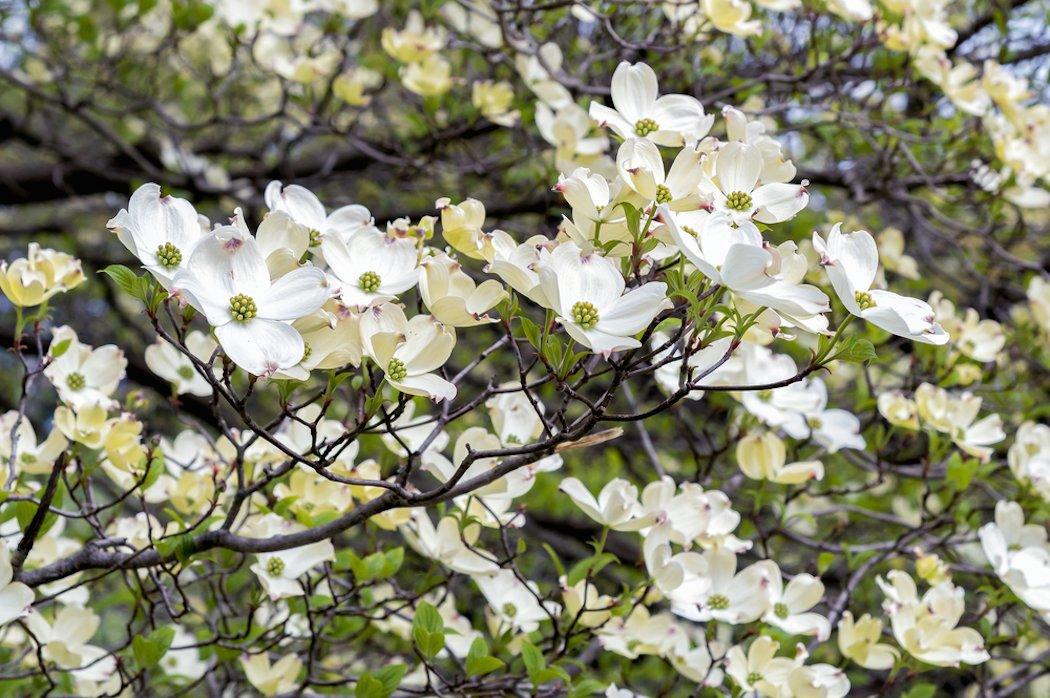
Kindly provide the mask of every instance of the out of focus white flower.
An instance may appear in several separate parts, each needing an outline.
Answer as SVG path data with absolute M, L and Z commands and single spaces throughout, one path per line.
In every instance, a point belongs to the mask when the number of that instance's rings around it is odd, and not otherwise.
M 884 609 L 890 618 L 894 635 L 899 645 L 916 659 L 937 666 L 957 666 L 961 663 L 970 664 L 981 664 L 990 658 L 980 633 L 969 627 L 957 627 L 964 610 L 964 590 L 946 581 L 932 587 L 920 598 L 914 581 L 905 571 L 891 570 L 885 579 L 878 577 L 877 582 L 886 596 Z
M 879 642 L 881 638 L 883 625 L 882 621 L 865 614 L 855 621 L 852 613 L 848 610 L 843 612 L 842 617 L 837 627 L 839 648 L 843 655 L 866 669 L 875 670 L 884 670 L 892 668 L 900 653 L 891 645 Z
M 750 433 L 739 441 L 736 448 L 736 456 L 739 467 L 749 478 L 769 480 L 781 484 L 801 484 L 812 479 L 821 480 L 824 475 L 823 465 L 818 461 L 806 461 L 786 464 L 786 448 L 784 442 L 773 432 Z
M 80 261 L 67 254 L 53 250 L 42 248 L 35 242 L 31 242 L 28 247 L 27 256 L 11 262 L 0 261 L 0 290 L 14 306 L 29 307 L 39 305 L 59 293 L 69 291 L 84 282 L 85 278 L 82 271 Z
M 302 669 L 302 662 L 297 655 L 293 653 L 284 655 L 275 663 L 271 664 L 268 654 L 264 651 L 258 654 L 241 657 L 241 666 L 249 683 L 265 696 L 274 696 L 292 690 L 298 684 L 298 676 Z
M 70 326 L 62 326 L 54 329 L 49 350 L 50 362 L 43 372 L 58 391 L 59 398 L 76 411 L 88 406 L 96 405 L 109 409 L 118 404 L 111 396 L 124 376 L 127 361 L 122 350 L 114 345 L 106 345 L 94 348 L 80 342 L 76 332 Z
M 199 374 L 195 365 L 182 351 L 170 344 L 162 338 L 158 339 L 145 349 L 144 356 L 147 365 L 151 371 L 171 383 L 176 394 L 190 394 L 200 396 L 207 396 L 212 394 L 211 386 L 204 376 Z M 197 330 L 188 332 L 185 340 L 186 348 L 199 360 L 208 365 L 217 345 L 212 338 Z

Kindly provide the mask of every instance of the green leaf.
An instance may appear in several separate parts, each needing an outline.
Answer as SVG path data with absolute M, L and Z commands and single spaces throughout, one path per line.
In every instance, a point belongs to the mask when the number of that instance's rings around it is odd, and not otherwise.
M 360 698 L 386 698 L 394 693 L 407 671 L 407 667 L 403 664 L 388 665 L 374 672 L 366 672 L 359 677 L 355 690 L 355 697 Z
M 903 696 L 903 698 L 932 698 L 936 695 L 937 689 L 935 685 L 928 683 L 920 683 L 912 686 Z
M 818 574 L 824 574 L 836 560 L 836 554 L 829 552 L 823 552 L 818 555 L 817 562 L 817 568 Z
M 132 270 L 123 265 L 115 264 L 108 266 L 100 272 L 109 276 L 121 291 L 140 300 L 145 300 L 142 290 L 140 279 Z
M 156 629 L 146 636 L 137 635 L 132 638 L 132 654 L 141 668 L 150 668 L 157 665 L 169 648 L 175 635 L 175 630 L 170 625 Z
M 527 317 L 521 316 L 519 320 L 526 338 L 535 349 L 541 350 L 541 335 L 539 326 Z
M 980 464 L 977 459 L 970 459 L 964 460 L 958 452 L 953 453 L 947 464 L 946 475 L 946 481 L 952 488 L 958 491 L 964 491 L 969 487 L 973 479 L 979 468 Z
M 465 664 L 466 670 L 469 676 L 479 676 L 499 669 L 504 666 L 504 662 L 495 657 L 489 655 L 489 649 L 487 644 L 482 637 L 477 637 L 471 645 L 467 655 Z
M 50 356 L 55 359 L 60 357 L 67 351 L 71 344 L 72 338 L 68 338 L 51 345 L 49 352 Z
M 604 552 L 581 560 L 572 567 L 567 576 L 567 583 L 569 587 L 574 586 L 583 579 L 590 573 L 592 576 L 596 574 L 607 565 L 618 560 L 614 554 Z
M 862 338 L 852 338 L 843 349 L 836 353 L 834 358 L 849 362 L 860 363 L 878 358 L 873 345 L 869 340 Z
M 602 693 L 607 689 L 607 685 L 604 683 L 592 678 L 585 678 L 578 681 L 574 684 L 569 692 L 569 698 L 582 698 L 585 696 L 589 696 Z
M 444 633 L 444 623 L 437 609 L 430 603 L 423 601 L 418 604 L 413 622 L 412 634 L 415 645 L 421 654 L 427 659 L 431 659 L 439 653 L 444 647 L 445 638 Z
M 522 643 L 520 650 L 523 662 L 530 679 L 532 679 L 534 684 L 542 683 L 536 680 L 546 667 L 546 661 L 542 653 L 530 642 L 526 641 Z

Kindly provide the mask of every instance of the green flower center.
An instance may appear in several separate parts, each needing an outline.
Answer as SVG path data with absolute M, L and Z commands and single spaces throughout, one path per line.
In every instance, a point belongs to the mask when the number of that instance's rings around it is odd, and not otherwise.
M 283 572 L 285 568 L 285 563 L 280 557 L 272 557 L 267 560 L 266 567 L 267 573 L 272 576 L 280 576 Z
M 392 358 L 387 367 L 386 373 L 391 380 L 398 381 L 403 380 L 407 375 L 407 369 L 404 363 L 400 359 Z
M 318 246 L 321 242 L 322 233 L 316 229 L 311 229 L 308 234 L 309 236 L 309 247 L 314 247 Z
M 689 226 L 682 226 L 682 229 L 687 233 L 694 237 L 698 237 L 699 233 L 696 229 Z
M 708 600 L 708 606 L 714 610 L 724 610 L 728 608 L 730 603 L 728 597 L 722 594 L 713 594 Z
M 73 390 L 80 390 L 84 388 L 86 384 L 86 379 L 81 373 L 75 372 L 68 375 L 66 381 L 69 388 Z
M 659 131 L 659 124 L 652 119 L 648 118 L 644 118 L 637 121 L 634 128 L 636 134 L 640 137 L 645 137 L 654 132 Z
M 743 212 L 749 210 L 752 206 L 753 201 L 751 195 L 745 192 L 739 191 L 735 191 L 727 195 L 726 205 L 729 209 Z
M 38 461 L 37 457 L 33 454 L 29 453 L 23 453 L 20 457 L 21 462 L 25 464 L 30 465 L 37 463 Z
M 822 420 L 816 417 L 810 417 L 806 419 L 808 424 L 812 429 L 821 429 L 823 425 Z
M 750 672 L 747 676 L 746 680 L 748 684 L 753 685 L 758 682 L 762 680 L 763 676 L 757 672 Z
M 376 272 L 368 271 L 361 274 L 359 278 L 359 285 L 361 289 L 367 293 L 375 293 L 379 290 L 381 283 L 381 278 Z
M 312 346 L 308 343 L 304 343 L 304 352 L 301 361 L 306 361 L 312 353 Z
M 866 310 L 875 307 L 876 304 L 870 293 L 859 291 L 855 292 L 855 299 L 861 310 Z
M 585 330 L 590 329 L 596 326 L 599 320 L 598 312 L 596 308 L 592 303 L 585 301 L 580 301 L 575 303 L 571 310 L 573 322 Z
M 767 402 L 772 399 L 773 393 L 771 389 L 767 389 L 758 392 L 757 397 L 761 400 Z
M 778 618 L 785 619 L 789 616 L 789 610 L 785 603 L 780 602 L 774 605 L 774 613 Z
M 511 434 L 506 437 L 505 444 L 522 444 L 522 442 L 518 435 L 514 434 Z
M 182 260 L 182 254 L 178 247 L 177 247 L 169 241 L 158 246 L 155 255 L 159 264 L 166 269 L 172 269 L 178 266 Z
M 194 372 L 191 366 L 185 366 L 178 367 L 177 374 L 181 379 L 186 380 L 191 380 L 194 376 Z
M 667 186 L 661 184 L 657 186 L 657 190 L 655 200 L 657 204 L 663 204 L 671 202 L 673 200 L 673 196 Z
M 253 298 L 244 294 L 238 294 L 230 298 L 230 311 L 234 321 L 245 322 L 257 316 L 257 307 Z
M 502 608 L 504 615 L 511 617 L 516 616 L 517 611 L 516 606 L 512 603 L 508 602 L 503 604 Z

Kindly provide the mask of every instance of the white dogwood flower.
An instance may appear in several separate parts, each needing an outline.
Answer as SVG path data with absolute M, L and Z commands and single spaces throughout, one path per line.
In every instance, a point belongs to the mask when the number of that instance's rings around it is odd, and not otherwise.
M 661 310 L 671 307 L 672 303 L 666 296 L 666 283 L 650 282 L 624 293 L 625 281 L 616 264 L 596 253 L 584 254 L 575 243 L 565 242 L 557 247 L 539 269 L 540 284 L 544 295 L 563 326 L 572 338 L 597 353 L 607 356 L 615 351 L 640 347 L 640 342 L 632 336 L 644 329 Z
M 768 590 L 773 578 L 781 575 L 776 563 L 771 560 L 760 560 L 737 573 L 737 555 L 730 550 L 712 547 L 701 555 L 690 559 L 684 583 L 669 594 L 673 612 L 677 615 L 692 621 L 701 622 L 713 620 L 731 624 L 750 623 L 763 616 L 771 607 Z
M 188 201 L 171 196 L 162 196 L 158 184 L 148 183 L 139 187 L 130 198 L 127 209 L 121 209 L 106 225 L 142 263 L 165 289 L 169 289 L 173 277 L 178 270 L 184 269 L 196 245 L 205 235 L 194 207 Z
M 297 268 L 273 282 L 257 241 L 252 237 L 244 237 L 233 225 L 218 228 L 198 245 L 185 268 L 176 274 L 172 282 L 173 294 L 179 296 L 203 314 L 214 330 L 222 349 L 233 362 L 250 373 L 267 377 L 277 370 L 292 367 L 300 361 L 305 349 L 302 337 L 289 323 L 319 309 L 331 294 L 325 272 L 313 267 Z
M 364 308 L 378 301 L 391 300 L 401 293 L 413 287 L 419 281 L 419 261 L 415 243 L 411 238 L 390 236 L 374 227 L 368 227 L 359 231 L 347 242 L 336 236 L 324 237 L 321 246 L 321 252 L 330 269 L 331 274 L 340 282 L 338 292 L 343 303 L 352 308 Z
M 302 595 L 305 589 L 296 581 L 310 570 L 325 562 L 334 560 L 335 554 L 332 542 L 326 539 L 280 552 L 258 554 L 256 563 L 250 568 L 256 575 L 271 600 Z
M 820 641 L 826 640 L 830 634 L 830 624 L 824 616 L 809 611 L 823 599 L 824 585 L 819 579 L 811 575 L 803 573 L 795 576 L 785 586 L 779 576 L 772 577 L 767 588 L 771 605 L 763 618 L 764 622 L 777 627 L 792 635 L 814 635 Z
M 38 442 L 36 433 L 29 419 L 14 409 L 0 415 L 0 463 L 5 464 L 9 462 L 12 454 L 16 454 L 16 464 L 19 471 L 34 474 L 43 474 L 50 473 L 53 464 L 68 445 L 68 441 L 57 426 L 52 429 L 44 441 Z
M 444 324 L 454 327 L 465 327 L 495 322 L 499 319 L 491 317 L 486 313 L 506 297 L 506 292 L 498 280 L 488 279 L 479 285 L 463 271 L 462 266 L 442 252 L 423 260 L 419 283 L 419 291 L 424 304 L 434 317 Z
M 707 135 L 713 123 L 714 117 L 706 114 L 700 101 L 691 96 L 676 94 L 658 96 L 658 84 L 656 75 L 652 68 L 644 63 L 629 64 L 625 61 L 619 64 L 612 77 L 611 94 L 614 109 L 595 102 L 590 103 L 590 116 L 602 126 L 607 126 L 624 139 L 635 137 L 647 138 L 657 144 L 672 147 L 679 147 L 687 143 L 695 142 Z
M 855 621 L 852 613 L 847 610 L 843 614 L 837 627 L 839 648 L 842 654 L 866 669 L 875 670 L 891 669 L 899 657 L 900 651 L 888 644 L 879 642 L 882 636 L 883 621 L 865 614 Z
M 540 602 L 541 597 L 535 583 L 521 581 L 511 569 L 499 569 L 494 573 L 473 578 L 496 617 L 516 631 L 522 633 L 528 633 L 538 629 L 539 623 L 560 614 L 560 605 L 554 602 Z
M 791 219 L 808 204 L 809 196 L 804 184 L 793 184 L 782 182 L 759 184 L 765 165 L 764 153 L 758 147 L 741 141 L 730 141 L 714 154 L 714 176 L 703 180 L 700 185 L 701 192 L 709 197 L 712 210 L 723 212 L 737 223 L 753 220 L 768 224 L 781 222 Z
M 801 484 L 812 479 L 821 480 L 825 474 L 821 461 L 804 461 L 786 464 L 786 445 L 774 432 L 750 433 L 739 441 L 736 448 L 736 454 L 738 465 L 745 475 L 752 479 L 763 479 L 782 484 Z
M 881 577 L 875 579 L 887 597 L 883 607 L 890 619 L 894 635 L 899 645 L 916 659 L 937 666 L 957 666 L 961 663 L 981 664 L 990 658 L 980 633 L 972 628 L 957 626 L 964 610 L 964 591 L 946 580 L 930 588 L 920 599 L 915 582 L 907 573 L 899 570 L 890 570 L 885 580 Z
M 200 375 L 192 361 L 180 350 L 158 336 L 156 341 L 145 349 L 144 356 L 147 365 L 152 372 L 171 383 L 176 394 L 189 394 L 199 396 L 207 396 L 212 394 L 211 386 L 205 377 Z M 195 357 L 204 363 L 208 363 L 217 345 L 211 337 L 197 330 L 187 333 L 185 341 L 186 347 Z
M 665 172 L 664 162 L 657 146 L 653 141 L 643 138 L 628 138 L 618 149 L 616 161 L 618 173 L 624 182 L 645 200 L 667 205 L 674 210 L 687 210 L 696 207 L 699 198 L 696 190 L 703 174 L 700 164 L 703 154 L 698 147 L 688 146 L 681 149 L 675 158 L 669 171 Z
M 950 337 L 936 321 L 934 311 L 926 302 L 887 291 L 872 288 L 878 269 L 878 251 L 874 240 L 868 232 L 862 230 L 844 235 L 841 231 L 841 223 L 836 223 L 826 241 L 814 231 L 813 246 L 821 256 L 820 263 L 825 269 L 840 300 L 849 312 L 893 334 L 916 341 L 937 345 L 945 344 Z
M 70 326 L 63 326 L 54 330 L 49 351 L 51 360 L 43 372 L 56 388 L 61 400 L 75 410 L 94 405 L 109 409 L 118 404 L 111 396 L 125 375 L 127 361 L 122 350 L 114 345 L 106 345 L 95 348 L 80 342 L 76 332 Z
M 289 691 L 297 685 L 298 676 L 302 669 L 302 662 L 297 655 L 293 653 L 282 656 L 278 661 L 271 664 L 269 657 L 266 652 L 243 656 L 240 662 L 248 682 L 264 696 L 275 696 Z
M 995 508 L 995 521 L 987 524 L 978 531 L 985 556 L 1001 580 L 1027 605 L 1042 614 L 1046 618 L 1050 618 L 1050 545 L 1047 541 L 1047 531 L 1041 526 L 1034 524 L 1025 524 L 1024 512 L 1017 502 L 999 501 Z
M 734 227 L 730 218 L 722 213 L 706 214 L 690 218 L 698 227 L 684 226 L 666 207 L 661 207 L 660 217 L 668 227 L 672 239 L 689 262 L 712 281 L 725 287 L 741 298 L 757 306 L 763 306 L 791 318 L 805 318 L 827 312 L 830 308 L 827 296 L 814 286 L 796 282 L 797 274 L 787 275 L 779 252 L 765 247 L 760 233 L 752 223 L 745 221 Z
M 361 319 L 361 329 L 365 352 L 384 372 L 386 380 L 395 388 L 406 394 L 424 396 L 436 401 L 453 399 L 457 391 L 454 385 L 434 372 L 448 360 L 456 341 L 455 331 L 428 315 L 418 315 L 408 320 L 400 308 L 390 303 L 383 303 L 366 310 Z
M 347 242 L 358 231 L 373 224 L 371 213 L 364 206 L 353 204 L 341 207 L 327 214 L 324 206 L 313 192 L 299 185 L 283 186 L 280 181 L 272 181 L 267 185 L 264 196 L 265 202 L 271 212 L 279 211 L 287 214 L 293 221 L 307 231 L 310 246 L 317 246 L 326 236 L 334 236 Z
M 488 557 L 476 544 L 482 528 L 474 523 L 466 525 L 461 531 L 459 518 L 452 516 L 446 516 L 440 519 L 435 527 L 425 509 L 411 509 L 411 519 L 399 528 L 409 546 L 421 555 L 442 564 L 451 570 L 476 577 L 495 573 L 499 568 L 494 558 Z
M 643 513 L 639 504 L 637 487 L 625 480 L 616 478 L 606 483 L 596 498 L 589 492 L 584 484 L 576 478 L 571 477 L 563 479 L 558 488 L 571 498 L 574 503 L 590 518 L 604 527 L 622 531 L 635 531 L 653 524 L 655 515 Z

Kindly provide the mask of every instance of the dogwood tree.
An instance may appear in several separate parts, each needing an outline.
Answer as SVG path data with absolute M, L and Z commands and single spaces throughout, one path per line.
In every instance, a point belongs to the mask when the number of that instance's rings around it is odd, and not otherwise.
M 0 362 L 0 685 L 3 695 L 421 695 L 648 696 L 1045 695 L 1050 689 L 1050 426 L 1046 425 L 1050 361 L 1050 143 L 1045 6 L 1023 0 L 702 0 L 638 1 L 86 0 L 0 4 L 0 193 L 0 337 L 9 349 Z

